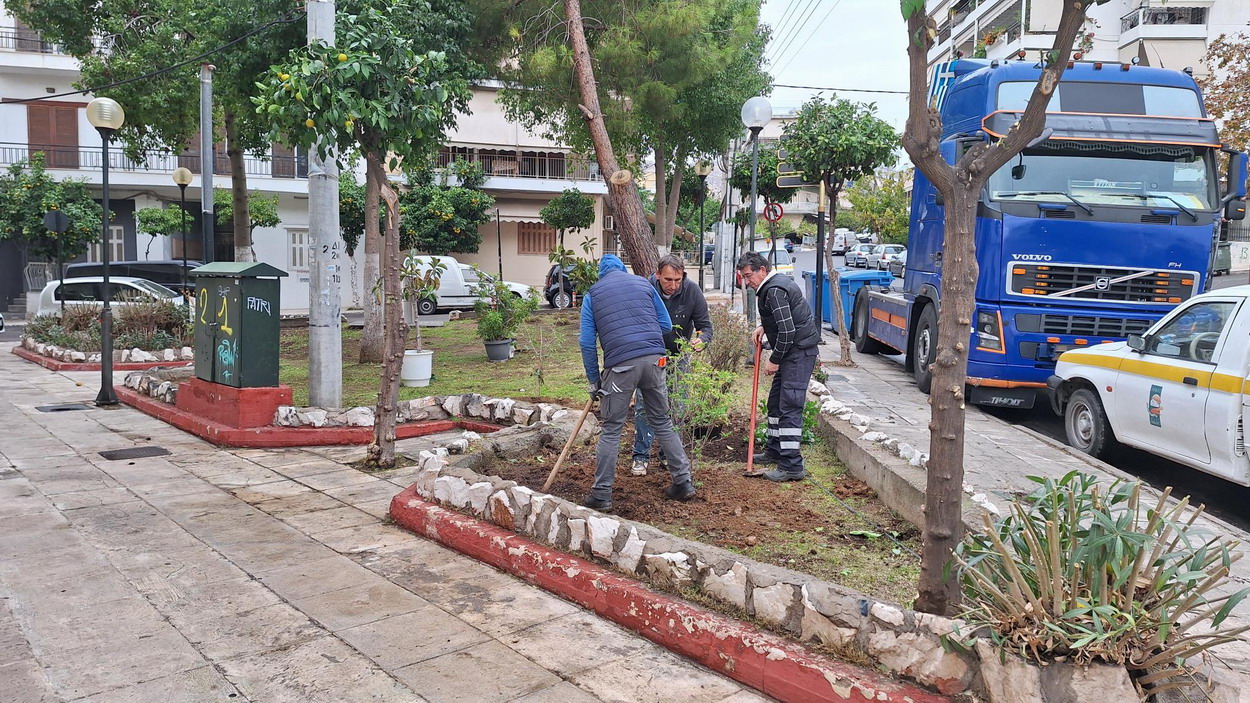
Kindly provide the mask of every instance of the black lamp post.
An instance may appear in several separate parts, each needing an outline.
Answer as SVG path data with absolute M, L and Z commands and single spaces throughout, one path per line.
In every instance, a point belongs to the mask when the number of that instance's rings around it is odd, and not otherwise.
M 193 175 L 191 171 L 184 167 L 176 168 L 171 176 L 180 189 L 181 219 L 181 251 L 182 255 L 181 280 L 182 291 L 183 296 L 188 296 L 187 267 L 187 253 L 186 202 L 185 195 L 186 189 L 192 181 Z
M 704 209 L 706 197 L 706 180 L 712 169 L 712 164 L 706 160 L 700 160 L 695 167 L 695 172 L 699 179 L 700 189 L 697 195 L 697 203 L 699 207 L 699 248 L 698 252 L 699 260 L 699 285 L 702 292 L 704 288 L 704 269 L 706 258 L 705 251 L 706 245 L 704 241 L 705 232 Z
M 96 400 L 97 406 L 109 406 L 118 404 L 112 381 L 113 361 L 112 317 L 109 271 L 110 259 L 110 207 L 108 174 L 109 166 L 109 146 L 113 133 L 124 124 L 124 109 L 113 99 L 99 97 L 91 101 L 86 108 L 87 118 L 90 124 L 96 128 L 102 139 L 102 261 L 103 283 L 102 290 L 103 306 L 101 318 L 101 387 Z
M 772 106 L 765 97 L 757 96 L 749 99 L 742 105 L 741 118 L 743 125 L 749 129 L 753 146 L 752 155 L 751 188 L 749 212 L 749 246 L 747 251 L 754 251 L 756 218 L 756 204 L 758 185 L 759 134 L 772 118 Z M 745 305 L 749 323 L 753 328 L 756 322 L 755 291 L 747 287 Z

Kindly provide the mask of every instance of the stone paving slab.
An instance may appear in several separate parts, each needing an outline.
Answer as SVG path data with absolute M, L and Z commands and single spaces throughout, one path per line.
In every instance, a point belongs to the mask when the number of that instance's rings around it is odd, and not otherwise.
M 970 405 L 966 417 L 965 462 L 965 486 L 975 493 L 984 493 L 1003 510 L 1009 498 L 1031 493 L 1037 487 L 1027 476 L 1058 478 L 1075 469 L 1101 477 L 1107 481 L 1135 478 L 1116 468 L 1028 430 L 1014 426 Z M 821 364 L 830 377 L 826 384 L 832 396 L 872 422 L 869 430 L 879 430 L 928 453 L 930 408 L 927 396 L 919 392 L 897 357 L 855 354 L 856 367 L 848 368 L 836 364 L 840 357 L 836 335 L 825 332 L 826 343 L 820 347 Z M 1214 648 L 1225 676 L 1240 693 L 1240 702 L 1250 703 L 1250 643 L 1238 642 Z M 858 437 L 859 433 L 848 424 L 834 419 L 829 425 L 872 455 L 877 469 L 918 482 L 922 493 L 924 473 Z M 1195 526 L 1209 533 L 1250 545 L 1250 534 L 1205 513 Z M 1228 593 L 1250 586 L 1250 558 L 1233 563 L 1230 579 L 1220 592 Z M 1232 613 L 1223 627 L 1250 625 L 1250 601 L 1243 601 Z M 892 506 L 902 514 L 918 514 L 919 505 Z M 1158 492 L 1146 486 L 1143 493 L 1157 497 Z M 967 523 L 970 511 L 964 510 Z
M 413 475 L 409 468 L 369 476 L 336 463 L 357 457 L 359 448 L 224 451 L 126 408 L 43 414 L 34 405 L 92 401 L 99 380 L 95 374 L 55 374 L 3 354 L 0 363 L 0 526 L 0 698 L 6 701 L 183 702 L 218 700 L 267 702 L 428 701 L 759 701 L 768 699 L 500 571 L 385 523 L 385 507 Z M 149 444 L 166 447 L 172 456 L 109 462 L 94 452 Z M 414 453 L 427 446 L 413 439 L 403 449 Z

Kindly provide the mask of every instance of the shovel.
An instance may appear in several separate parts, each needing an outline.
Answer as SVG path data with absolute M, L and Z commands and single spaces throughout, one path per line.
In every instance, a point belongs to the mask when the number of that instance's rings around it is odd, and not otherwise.
M 543 493 L 548 492 L 561 466 L 567 457 L 575 440 L 579 433 L 587 416 L 590 412 L 593 406 L 595 399 L 593 395 L 587 402 L 584 409 L 557 460 L 542 487 Z
M 757 342 L 755 351 L 752 395 L 751 399 L 749 432 L 748 453 L 746 468 L 743 475 L 747 477 L 761 477 L 765 471 L 756 471 L 753 466 L 758 408 L 758 396 L 759 378 L 762 350 L 762 342 Z

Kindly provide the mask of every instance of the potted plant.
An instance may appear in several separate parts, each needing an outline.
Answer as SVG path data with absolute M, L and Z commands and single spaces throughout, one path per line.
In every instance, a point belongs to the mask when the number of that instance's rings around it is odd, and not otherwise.
M 483 340 L 489 361 L 505 361 L 513 357 L 516 330 L 537 310 L 539 303 L 537 294 L 532 291 L 529 296 L 523 297 L 508 288 L 507 284 L 484 273 L 479 273 L 482 283 L 477 287 L 479 298 L 474 307 L 477 317 L 477 335 Z
M 447 267 L 437 258 L 431 259 L 428 264 L 416 261 L 411 257 L 407 257 L 401 273 L 403 280 L 403 297 L 407 304 L 412 304 L 413 327 L 416 337 L 416 350 L 405 350 L 400 375 L 401 385 L 409 387 L 421 387 L 428 386 L 432 377 L 432 350 L 423 350 L 421 337 L 420 318 L 422 302 L 436 299 L 441 276 Z

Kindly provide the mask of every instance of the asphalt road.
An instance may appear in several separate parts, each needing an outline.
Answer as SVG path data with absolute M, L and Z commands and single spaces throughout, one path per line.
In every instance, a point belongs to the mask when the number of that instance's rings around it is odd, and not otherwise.
M 1250 490 L 1148 453 L 1128 448 L 1121 448 L 1108 458 L 1108 463 L 1158 488 L 1173 486 L 1191 496 L 1192 502 L 1205 504 L 1211 513 L 1245 530 L 1250 530 Z M 1042 404 L 1029 411 L 1002 409 L 978 409 L 973 411 L 988 412 L 1012 424 L 1023 426 L 1061 442 L 1066 441 L 1062 418 L 1054 414 L 1048 405 Z M 796 251 L 793 256 L 795 263 L 795 278 L 806 292 L 801 271 L 815 269 L 815 251 Z M 1250 283 L 1250 274 L 1241 272 L 1216 278 L 1212 288 L 1217 290 Z M 845 265 L 842 257 L 835 257 L 835 266 Z M 890 356 L 899 363 L 903 362 L 903 356 Z M 896 279 L 894 289 L 901 289 L 901 282 Z

